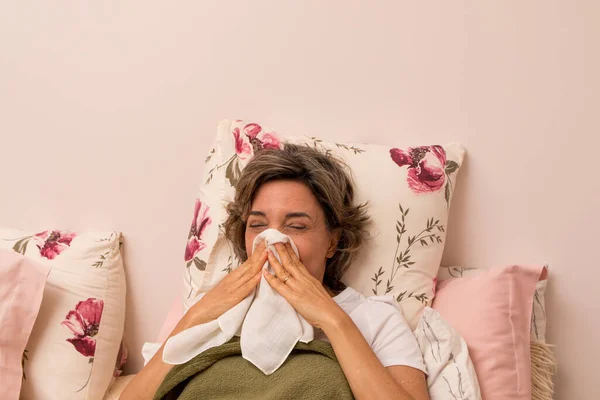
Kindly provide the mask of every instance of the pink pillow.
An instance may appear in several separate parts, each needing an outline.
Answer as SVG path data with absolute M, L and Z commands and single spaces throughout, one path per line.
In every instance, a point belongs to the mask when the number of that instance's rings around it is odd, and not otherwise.
M 19 398 L 23 376 L 22 363 L 25 348 L 40 308 L 46 281 L 50 268 L 12 251 L 0 249 L 0 375 L 2 383 L 0 387 L 0 398 L 4 400 L 15 400 Z
M 536 284 L 546 272 L 544 266 L 509 266 L 492 268 L 478 275 L 440 282 L 432 305 L 466 341 L 478 378 L 483 399 L 505 400 L 531 400 L 530 328 L 533 297 Z
M 156 342 L 162 343 L 166 340 L 177 324 L 184 315 L 183 306 L 182 300 L 180 296 L 177 296 L 165 321 L 161 329 Z

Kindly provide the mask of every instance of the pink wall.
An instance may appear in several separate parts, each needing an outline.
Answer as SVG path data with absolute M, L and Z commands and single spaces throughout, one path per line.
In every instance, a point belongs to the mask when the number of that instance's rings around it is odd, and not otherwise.
M 154 339 L 180 285 L 183 249 L 202 162 L 217 121 L 223 118 L 252 118 L 286 131 L 382 143 L 463 141 L 469 152 L 456 195 L 444 262 L 484 267 L 513 262 L 550 262 L 551 282 L 548 295 L 549 333 L 560 362 L 557 399 L 600 397 L 600 382 L 596 377 L 600 323 L 596 298 L 600 274 L 591 252 L 598 248 L 600 178 L 598 174 L 600 66 L 598 47 L 600 9 L 596 1 L 495 2 L 315 1 L 189 1 L 176 3 L 137 0 L 104 2 L 4 2 L 0 16 L 0 169 L 4 186 L 0 200 L 0 224 L 25 227 L 59 226 L 77 230 L 123 230 L 129 290 L 127 336 L 135 355 L 144 340 Z M 140 368 L 140 356 L 135 356 L 130 371 Z M 395 132 L 386 128 L 392 123 L 401 128 Z

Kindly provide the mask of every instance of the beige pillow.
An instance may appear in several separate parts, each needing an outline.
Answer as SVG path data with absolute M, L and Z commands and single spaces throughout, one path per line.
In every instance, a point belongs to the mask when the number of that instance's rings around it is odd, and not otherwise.
M 314 147 L 343 160 L 349 165 L 355 180 L 357 203 L 369 202 L 368 211 L 373 218 L 372 233 L 373 238 L 345 275 L 344 282 L 365 295 L 391 295 L 396 298 L 413 329 L 418 324 L 418 315 L 433 299 L 434 279 L 437 274 L 445 242 L 448 213 L 457 173 L 465 153 L 461 145 L 396 147 L 362 144 L 330 142 L 317 138 L 283 135 L 257 124 L 237 120 L 220 122 L 215 142 L 208 155 L 186 249 L 186 265 L 184 303 L 186 309 L 190 306 L 196 292 L 209 290 L 238 264 L 230 244 L 224 237 L 222 225 L 226 218 L 225 205 L 233 199 L 237 179 L 258 148 L 279 148 L 286 142 Z
M 32 232 L 0 228 L 0 248 L 10 248 L 47 265 L 51 268 L 44 291 L 42 303 L 23 357 L 24 377 L 20 398 L 26 400 L 49 399 L 78 399 L 95 400 L 103 397 L 112 380 L 123 334 L 125 313 L 125 277 L 120 250 L 121 234 L 115 232 L 79 234 L 60 230 L 44 230 Z

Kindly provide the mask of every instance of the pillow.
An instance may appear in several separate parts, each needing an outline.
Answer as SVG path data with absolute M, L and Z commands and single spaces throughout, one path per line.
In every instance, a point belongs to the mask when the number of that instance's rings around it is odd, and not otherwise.
M 415 328 L 421 311 L 433 298 L 433 281 L 437 274 L 445 240 L 449 208 L 457 173 L 465 153 L 460 145 L 397 147 L 361 144 L 329 142 L 317 138 L 285 136 L 256 124 L 238 120 L 219 123 L 217 136 L 207 158 L 201 186 L 196 203 L 185 253 L 184 310 L 191 306 L 195 293 L 209 290 L 239 263 L 228 240 L 224 236 L 222 225 L 226 218 L 225 204 L 233 200 L 237 179 L 258 148 L 281 148 L 286 142 L 315 147 L 346 162 L 352 171 L 356 186 L 356 198 L 359 203 L 368 202 L 368 211 L 373 220 L 371 241 L 345 275 L 343 282 L 365 295 L 393 295 L 399 303 L 411 327 Z
M 550 345 L 547 344 L 545 336 L 546 332 L 545 296 L 547 283 L 547 275 L 544 271 L 541 278 L 537 283 L 534 293 L 530 333 L 531 372 L 532 398 L 538 400 L 552 400 L 553 396 L 553 383 L 552 379 L 556 370 L 556 361 Z M 441 267 L 438 276 L 439 280 L 452 279 L 456 279 L 475 275 L 485 271 L 485 269 L 477 268 L 469 268 L 457 266 L 451 267 Z
M 115 232 L 78 234 L 59 230 L 50 230 L 27 232 L 12 229 L 0 228 L 0 247 L 26 255 L 50 268 L 41 306 L 25 351 L 24 364 L 24 377 L 21 394 L 22 399 L 101 399 L 112 381 L 123 334 L 125 311 L 125 277 L 120 250 L 121 234 Z
M 546 326 L 545 297 L 547 282 L 547 275 L 536 283 L 532 312 L 531 329 L 530 327 L 531 341 L 534 342 L 545 343 Z M 449 279 L 455 279 L 472 276 L 480 273 L 486 271 L 484 268 L 473 268 L 458 266 L 444 267 L 443 265 L 438 272 L 438 280 L 441 281 Z
M 113 378 L 117 378 L 122 375 L 125 366 L 128 360 L 128 348 L 122 340 L 121 342 L 119 352 L 116 359 L 114 369 Z M 114 383 L 114 379 L 112 379 L 110 384 Z
M 546 343 L 546 321 L 547 319 L 545 309 L 545 302 L 546 290 L 548 279 L 542 279 L 536 284 L 536 288 L 534 294 L 534 299 L 532 313 L 531 329 L 530 330 L 532 342 Z
M 536 284 L 545 271 L 543 266 L 509 266 L 493 268 L 472 276 L 440 282 L 432 307 L 440 312 L 441 316 L 450 323 L 466 341 L 478 377 L 483 399 L 531 399 L 530 329 L 533 300 Z
M 25 348 L 33 327 L 41 303 L 49 267 L 8 250 L 0 249 L 0 375 L 2 379 L 2 385 L 0 385 L 0 398 L 7 400 L 18 400 L 23 377 L 22 360 L 26 357 Z
M 430 400 L 463 399 L 482 399 L 476 373 L 470 358 L 467 345 L 457 332 L 440 315 L 436 310 L 426 306 L 417 328 L 414 332 L 420 347 L 427 370 L 427 382 Z
M 156 343 L 163 343 L 174 329 L 178 323 L 184 315 L 183 306 L 180 296 L 177 296 L 174 301 L 168 315 L 163 324 L 159 333 Z

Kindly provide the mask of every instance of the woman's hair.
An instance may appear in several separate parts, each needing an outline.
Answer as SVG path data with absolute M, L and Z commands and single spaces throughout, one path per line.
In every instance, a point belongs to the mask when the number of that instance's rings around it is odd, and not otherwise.
M 367 238 L 370 219 L 366 212 L 366 204 L 354 205 L 354 186 L 347 165 L 340 160 L 311 147 L 291 144 L 286 144 L 283 149 L 266 149 L 259 151 L 244 169 L 236 186 L 235 198 L 227 207 L 228 217 L 224 225 L 226 235 L 232 242 L 237 258 L 243 261 L 247 259 L 245 240 L 246 223 L 252 201 L 260 186 L 267 182 L 278 180 L 298 181 L 306 185 L 312 192 L 324 212 L 327 229 L 331 232 L 339 231 L 340 237 L 335 254 L 327 262 L 323 283 L 336 293 L 346 288 L 341 281 L 342 276 L 357 255 L 359 249 Z

